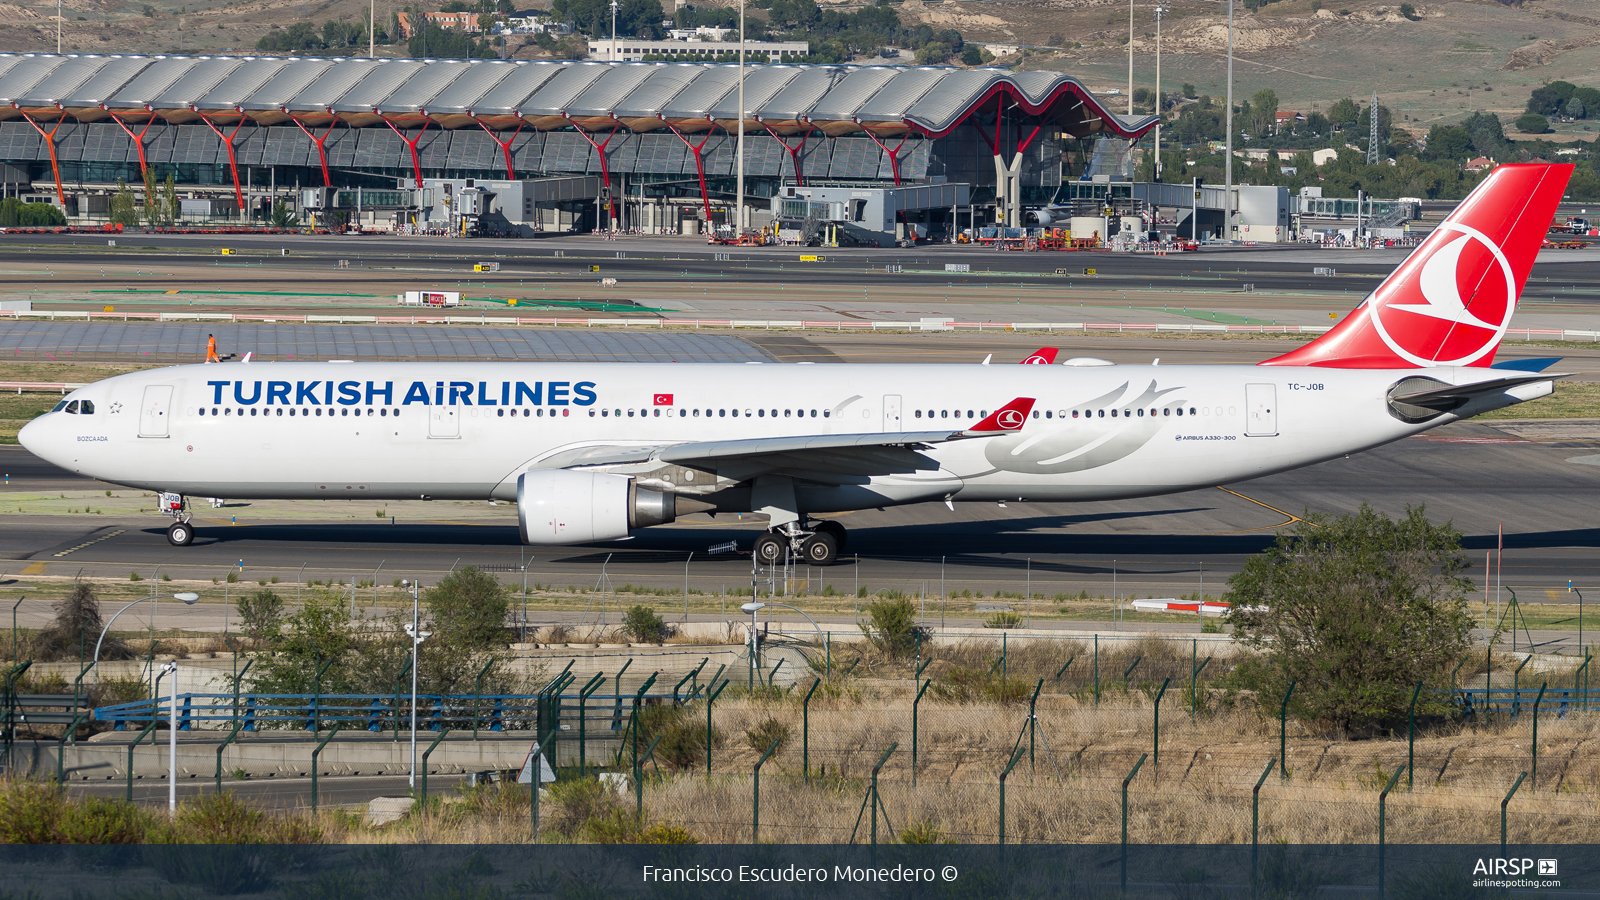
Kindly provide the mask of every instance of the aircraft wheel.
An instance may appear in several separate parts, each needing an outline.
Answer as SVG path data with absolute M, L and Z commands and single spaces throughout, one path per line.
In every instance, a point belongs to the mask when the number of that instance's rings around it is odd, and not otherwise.
M 783 563 L 787 541 L 782 536 L 770 533 L 766 533 L 757 539 L 753 547 L 753 554 L 758 563 L 762 565 L 774 565 Z
M 177 522 L 170 526 L 167 532 L 167 537 L 170 544 L 181 547 L 190 545 L 194 539 L 195 533 L 193 527 L 187 522 Z
M 828 520 L 816 522 L 815 532 L 819 534 L 826 534 L 833 538 L 836 548 L 842 551 L 848 544 L 846 529 L 836 521 Z
M 838 544 L 830 533 L 819 531 L 806 540 L 802 547 L 802 554 L 808 564 L 818 566 L 830 566 L 836 561 L 838 553 Z

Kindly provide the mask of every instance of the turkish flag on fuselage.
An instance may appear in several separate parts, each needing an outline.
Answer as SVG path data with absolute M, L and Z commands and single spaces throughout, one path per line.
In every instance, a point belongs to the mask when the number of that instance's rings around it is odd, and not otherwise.
M 672 406 L 674 403 L 674 395 L 669 393 L 664 394 L 659 393 L 654 395 L 653 405 L 658 407 L 663 406 Z

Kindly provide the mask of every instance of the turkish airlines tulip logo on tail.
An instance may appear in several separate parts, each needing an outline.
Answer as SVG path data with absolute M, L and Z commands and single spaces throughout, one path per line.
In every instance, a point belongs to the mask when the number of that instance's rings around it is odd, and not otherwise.
M 1440 226 L 1440 231 L 1458 233 L 1460 237 L 1440 235 L 1443 239 L 1422 265 L 1416 281 L 1402 286 L 1404 293 L 1420 292 L 1422 302 L 1400 302 L 1387 298 L 1373 307 L 1373 322 L 1380 337 L 1396 354 L 1417 365 L 1468 365 L 1494 350 L 1508 326 L 1517 301 L 1517 284 L 1509 262 L 1500 247 L 1476 228 L 1449 221 Z
M 1025 417 L 1021 412 L 1015 409 L 1005 409 L 1000 412 L 997 417 L 997 424 L 1002 428 L 1009 430 L 1013 430 L 1021 428 L 1024 423 Z

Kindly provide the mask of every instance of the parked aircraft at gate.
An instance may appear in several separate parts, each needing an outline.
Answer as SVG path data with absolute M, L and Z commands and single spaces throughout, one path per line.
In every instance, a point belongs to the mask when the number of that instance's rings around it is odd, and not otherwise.
M 816 514 L 924 502 L 1070 502 L 1156 495 L 1254 478 L 1369 449 L 1462 418 L 1550 394 L 1556 376 L 1491 365 L 1572 169 L 1571 165 L 1506 165 L 1500 167 L 1345 321 L 1307 346 L 1256 366 L 1131 366 L 1084 358 L 1026 366 L 910 365 L 247 362 L 173 367 L 118 376 L 79 389 L 21 431 L 21 443 L 43 459 L 105 481 L 161 492 L 173 545 L 193 541 L 186 497 L 515 500 L 525 543 L 565 544 L 612 540 L 693 512 L 755 512 L 770 516 L 771 528 L 753 548 L 764 562 L 794 550 L 816 565 L 832 562 L 845 539 L 843 527 Z

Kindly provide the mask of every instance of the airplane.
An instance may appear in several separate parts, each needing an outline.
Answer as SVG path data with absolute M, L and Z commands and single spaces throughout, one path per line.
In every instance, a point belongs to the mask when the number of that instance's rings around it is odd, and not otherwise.
M 628 539 L 633 532 L 696 512 L 762 513 L 770 524 L 751 549 L 762 564 L 792 555 L 817 566 L 834 562 L 848 535 L 820 514 L 930 502 L 1070 502 L 1145 497 L 1243 481 L 1367 450 L 1460 419 L 1548 395 L 1558 375 L 1493 361 L 1573 166 L 1523 163 L 1498 167 L 1352 314 L 1309 344 L 1256 365 L 1119 365 L 1082 356 L 1022 374 L 1016 366 L 925 365 L 643 364 L 544 362 L 230 362 L 170 367 L 116 376 L 76 390 L 21 431 L 20 441 L 31 453 L 73 472 L 159 494 L 175 547 L 194 541 L 187 497 L 515 500 L 522 541 L 538 546 Z

